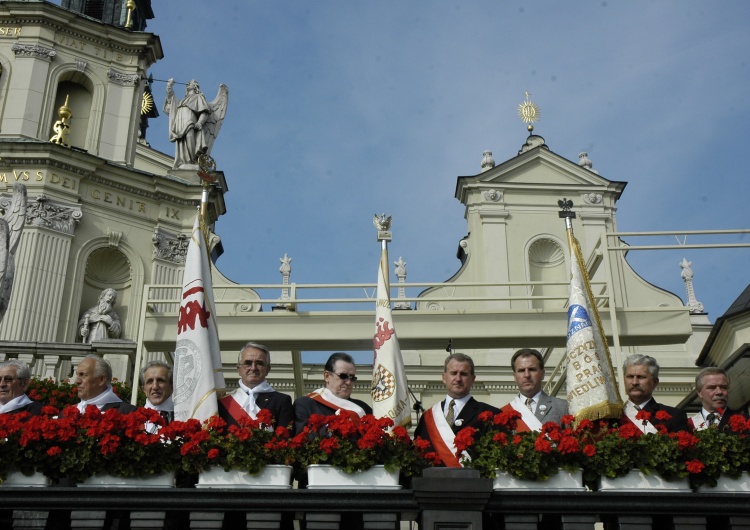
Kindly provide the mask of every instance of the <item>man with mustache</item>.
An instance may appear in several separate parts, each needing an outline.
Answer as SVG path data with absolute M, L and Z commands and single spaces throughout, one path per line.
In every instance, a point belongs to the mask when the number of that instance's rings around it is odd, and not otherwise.
M 696 391 L 702 402 L 702 409 L 689 419 L 695 430 L 703 430 L 712 426 L 723 429 L 728 425 L 728 421 L 731 416 L 742 413 L 735 410 L 728 409 L 729 390 L 730 378 L 723 369 L 716 367 L 708 367 L 701 370 L 696 377 Z
M 625 404 L 622 420 L 632 422 L 645 433 L 654 433 L 658 432 L 657 426 L 662 426 L 669 432 L 676 432 L 690 429 L 686 413 L 678 409 L 657 403 L 653 398 L 652 394 L 659 382 L 659 365 L 653 357 L 639 354 L 635 354 L 626 358 L 623 364 L 625 387 L 628 398 Z M 642 410 L 647 413 L 648 419 L 643 418 Z

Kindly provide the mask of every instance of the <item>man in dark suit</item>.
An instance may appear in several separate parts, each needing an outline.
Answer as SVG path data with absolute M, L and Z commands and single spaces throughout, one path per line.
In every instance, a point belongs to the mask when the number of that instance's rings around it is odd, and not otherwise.
M 256 419 L 257 414 L 262 408 L 270 411 L 275 421 L 276 426 L 290 427 L 294 419 L 291 397 L 283 393 L 278 392 L 265 380 L 271 369 L 271 358 L 270 351 L 264 345 L 249 341 L 240 352 L 237 368 L 240 377 L 238 390 L 218 401 L 219 416 L 229 424 L 238 424 L 239 419 L 249 417 Z
M 29 366 L 25 363 L 19 360 L 10 360 L 0 363 L 0 414 L 15 414 L 25 412 L 32 416 L 40 415 L 43 404 L 38 401 L 32 401 L 25 393 L 29 386 L 31 377 Z
M 635 354 L 626 358 L 623 364 L 623 368 L 626 392 L 628 396 L 621 421 L 630 421 L 640 428 L 644 433 L 654 433 L 658 431 L 658 427 L 662 426 L 669 432 L 677 432 L 690 429 L 686 413 L 678 409 L 658 403 L 652 397 L 653 392 L 659 382 L 659 365 L 653 357 L 639 354 Z M 638 417 L 640 410 L 648 413 L 648 419 Z M 659 418 L 661 412 L 665 412 L 669 419 Z
M 697 394 L 701 398 L 702 406 L 701 411 L 692 416 L 689 420 L 694 430 L 702 430 L 712 426 L 722 429 L 728 426 L 730 417 L 738 414 L 745 417 L 740 411 L 729 409 L 729 388 L 730 382 L 728 374 L 722 369 L 717 367 L 708 367 L 701 370 L 696 377 L 695 381 Z
M 515 380 L 519 389 L 519 393 L 503 410 L 513 409 L 521 413 L 522 417 L 517 424 L 517 431 L 541 431 L 543 424 L 549 422 L 560 423 L 563 416 L 568 413 L 567 401 L 551 396 L 542 391 L 542 386 L 545 375 L 544 360 L 540 352 L 536 349 L 526 348 L 515 352 L 511 359 L 511 366 Z
M 123 402 L 114 392 L 111 385 L 112 377 L 112 368 L 108 361 L 96 355 L 88 355 L 78 365 L 74 373 L 78 396 L 81 401 L 76 405 L 83 414 L 88 406 L 94 405 L 102 412 L 112 409 L 117 409 L 120 413 L 126 414 L 135 411 L 136 407 L 127 402 Z
M 303 429 L 312 414 L 317 414 L 327 416 L 339 413 L 347 413 L 359 417 L 372 413 L 372 408 L 363 401 L 351 398 L 354 384 L 357 380 L 356 369 L 353 358 L 349 354 L 342 352 L 336 352 L 331 355 L 325 365 L 323 374 L 325 386 L 295 400 L 294 405 L 295 428 L 298 433 Z
M 461 467 L 455 455 L 454 437 L 464 427 L 474 427 L 480 430 L 484 424 L 478 420 L 481 412 L 490 411 L 494 414 L 500 413 L 500 409 L 474 399 L 471 395 L 471 390 L 476 378 L 474 363 L 471 357 L 462 353 L 452 353 L 445 359 L 442 380 L 446 388 L 446 399 L 429 409 L 420 419 L 415 431 L 414 435 L 429 441 L 447 467 Z

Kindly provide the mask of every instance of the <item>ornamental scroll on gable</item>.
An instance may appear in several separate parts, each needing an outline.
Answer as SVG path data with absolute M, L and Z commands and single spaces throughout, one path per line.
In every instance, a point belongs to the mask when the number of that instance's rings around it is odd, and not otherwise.
M 182 99 L 176 97 L 173 90 L 174 80 L 169 78 L 166 88 L 166 97 L 163 110 L 169 117 L 169 141 L 175 144 L 175 161 L 172 169 L 198 169 L 198 157 L 202 155 L 210 155 L 213 144 L 221 128 L 225 116 L 228 103 L 228 86 L 220 84 L 216 98 L 209 103 L 201 91 L 197 82 L 193 79 L 186 84 L 185 95 Z

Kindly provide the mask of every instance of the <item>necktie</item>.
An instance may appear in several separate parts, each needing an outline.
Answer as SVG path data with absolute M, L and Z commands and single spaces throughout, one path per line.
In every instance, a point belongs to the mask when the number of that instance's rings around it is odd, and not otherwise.
M 709 426 L 714 426 L 717 422 L 717 414 L 715 413 L 710 413 L 707 417 L 706 419 Z
M 450 426 L 454 423 L 455 415 L 455 400 L 452 399 L 449 404 L 448 412 L 446 416 L 446 420 Z
M 533 413 L 534 411 L 532 406 L 534 401 L 533 398 L 526 398 L 525 403 L 526 407 Z
M 169 424 L 172 420 L 173 413 L 172 413 L 168 411 L 161 411 L 160 414 L 167 424 Z

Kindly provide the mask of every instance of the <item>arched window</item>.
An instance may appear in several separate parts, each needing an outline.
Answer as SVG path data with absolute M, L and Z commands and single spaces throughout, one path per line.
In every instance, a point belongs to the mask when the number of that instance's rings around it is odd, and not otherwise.
M 104 247 L 95 250 L 90 254 L 86 264 L 86 270 L 79 314 L 96 305 L 100 295 L 106 288 L 113 288 L 117 293 L 117 299 L 115 310 L 119 316 L 123 334 L 120 338 L 132 338 L 124 336 L 131 304 L 132 292 L 132 281 L 131 264 L 125 255 L 117 249 L 110 247 Z
M 54 133 L 52 127 L 59 118 L 58 109 L 64 105 L 67 97 L 68 101 L 67 106 L 72 110 L 72 116 L 70 122 L 70 131 L 66 141 L 68 145 L 82 149 L 91 149 L 87 144 L 87 139 L 91 114 L 93 86 L 89 79 L 79 72 L 69 72 L 64 74 L 58 84 L 53 112 L 52 121 L 49 126 L 50 138 Z
M 565 263 L 565 253 L 557 241 L 548 237 L 541 237 L 533 242 L 529 247 L 528 254 L 529 281 L 567 282 L 569 278 Z M 567 286 L 546 286 L 536 285 L 533 290 L 534 296 L 559 296 L 564 298 L 560 300 L 532 300 L 532 308 L 560 308 L 564 306 L 568 291 Z

